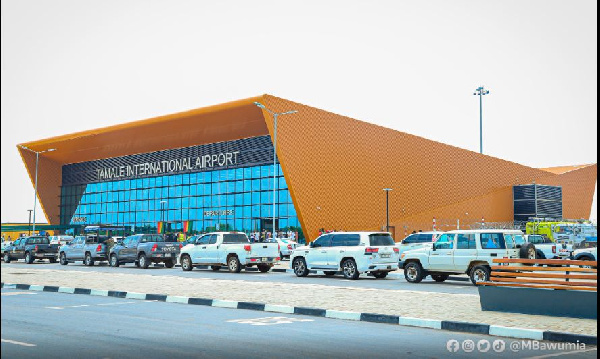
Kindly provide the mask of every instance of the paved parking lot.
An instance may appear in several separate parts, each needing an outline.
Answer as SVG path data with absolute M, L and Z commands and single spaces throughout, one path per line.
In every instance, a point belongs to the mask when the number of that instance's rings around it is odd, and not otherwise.
M 330 277 L 322 275 L 312 275 L 302 278 L 298 278 L 292 273 L 285 273 L 273 272 L 267 273 L 253 272 L 229 273 L 226 268 L 214 273 L 211 269 L 195 269 L 190 272 L 183 272 L 180 267 L 169 269 L 159 266 L 151 266 L 146 270 L 139 269 L 132 264 L 123 265 L 117 268 L 110 267 L 104 262 L 91 267 L 84 266 L 81 262 L 72 263 L 64 267 L 57 263 L 52 265 L 46 261 L 26 265 L 23 261 L 7 263 L 2 263 L 2 267 L 36 269 L 49 269 L 65 271 L 78 271 L 100 273 L 147 274 L 154 276 L 176 276 L 186 278 L 196 278 L 230 280 L 240 280 L 254 282 L 264 282 L 321 285 L 326 286 L 338 286 L 350 288 L 388 289 L 393 290 L 398 289 L 416 291 L 477 295 L 477 288 L 470 284 L 467 276 L 457 277 L 451 277 L 459 280 L 450 280 L 445 283 L 437 283 L 429 278 L 419 285 L 411 284 L 406 282 L 401 271 L 392 272 L 387 279 L 378 279 L 364 275 L 357 281 L 347 280 L 341 275 Z M 289 261 L 284 261 L 275 268 L 289 269 Z
M 501 357 L 522 358 L 551 355 L 553 357 L 596 358 L 596 348 L 588 347 L 585 352 L 565 353 L 559 350 L 534 351 L 528 350 L 516 352 L 509 351 L 511 341 L 506 341 L 507 347 L 500 353 L 489 347 L 485 354 L 476 349 L 469 354 L 460 348 L 455 354 L 448 351 L 450 341 L 490 344 L 505 339 L 490 336 L 454 333 L 442 331 L 362 322 L 353 322 L 322 318 L 197 306 L 180 304 L 56 293 L 36 292 L 2 289 L 1 305 L 2 315 L 2 357 L 35 357 L 54 358 L 75 357 L 98 358 L 166 358 L 194 357 L 259 358 L 278 357 L 299 358 L 388 358 L 409 357 L 420 358 L 443 357 L 458 358 Z
M 338 278 L 296 278 L 293 274 L 279 273 L 242 273 L 235 275 L 225 272 L 219 273 L 203 270 L 197 270 L 185 274 L 179 269 L 153 268 L 145 271 L 132 266 L 117 269 L 104 266 L 87 267 L 76 265 L 61 266 L 44 263 L 29 265 L 19 262 L 1 265 L 2 281 L 6 283 L 34 284 L 161 294 L 294 306 L 313 307 L 335 310 L 385 314 L 426 319 L 458 321 L 591 335 L 597 336 L 597 320 L 574 319 L 491 312 L 482 312 L 475 288 L 463 282 L 459 284 L 409 284 L 397 279 L 348 281 Z M 428 287 L 452 288 L 457 292 L 428 291 Z M 388 286 L 381 289 L 375 286 Z

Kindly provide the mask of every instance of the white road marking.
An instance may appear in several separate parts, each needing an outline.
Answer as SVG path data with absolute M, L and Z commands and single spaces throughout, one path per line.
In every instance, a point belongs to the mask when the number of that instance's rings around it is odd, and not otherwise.
M 566 356 L 575 354 L 579 354 L 588 352 L 597 351 L 597 347 L 592 349 L 583 350 L 577 351 L 567 352 L 557 353 L 540 356 L 533 357 L 527 358 L 530 359 L 540 359 L 556 357 L 562 356 Z
M 129 304 L 133 304 L 137 302 L 129 301 L 131 302 L 120 302 L 110 303 L 106 303 L 98 304 L 98 306 L 105 306 L 118 305 Z
M 232 323 L 245 324 L 249 324 L 255 326 L 277 325 L 280 324 L 290 324 L 296 322 L 313 322 L 313 319 L 301 319 L 286 317 L 261 317 L 263 318 L 245 319 L 232 320 L 226 321 Z
M 132 304 L 137 302 L 115 302 L 113 303 L 104 303 L 92 305 L 92 304 L 75 305 L 71 306 L 56 306 L 44 307 L 47 309 L 51 309 L 60 310 L 68 308 L 78 308 L 96 306 L 110 306 L 115 305 Z
M 22 295 L 34 295 L 38 293 L 32 292 L 5 292 L 0 294 L 1 296 L 5 296 Z
M 29 347 L 33 347 L 38 346 L 35 344 L 27 343 L 16 341 L 5 339 L 0 339 L 2 343 L 8 343 L 23 346 Z

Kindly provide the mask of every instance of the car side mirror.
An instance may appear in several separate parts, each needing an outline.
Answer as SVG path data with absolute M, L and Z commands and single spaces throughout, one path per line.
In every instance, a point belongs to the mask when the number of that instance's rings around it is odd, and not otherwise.
M 314 248 L 315 247 L 314 242 L 310 242 L 309 246 L 310 248 Z
M 436 249 L 436 243 L 433 243 L 432 248 L 433 251 L 436 251 L 437 247 Z

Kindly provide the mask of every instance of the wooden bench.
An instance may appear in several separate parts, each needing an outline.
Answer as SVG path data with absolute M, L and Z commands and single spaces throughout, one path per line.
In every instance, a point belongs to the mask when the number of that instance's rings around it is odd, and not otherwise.
M 487 310 L 533 314 L 597 319 L 597 262 L 588 261 L 566 260 L 505 259 L 494 259 L 489 281 L 477 283 L 483 310 Z

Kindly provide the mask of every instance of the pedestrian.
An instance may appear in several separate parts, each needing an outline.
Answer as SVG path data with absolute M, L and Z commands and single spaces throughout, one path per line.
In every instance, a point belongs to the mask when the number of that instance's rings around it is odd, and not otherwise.
M 114 247 L 115 243 L 115 239 L 112 237 L 111 237 L 105 242 L 106 248 L 106 253 L 108 258 L 110 258 L 111 250 Z

